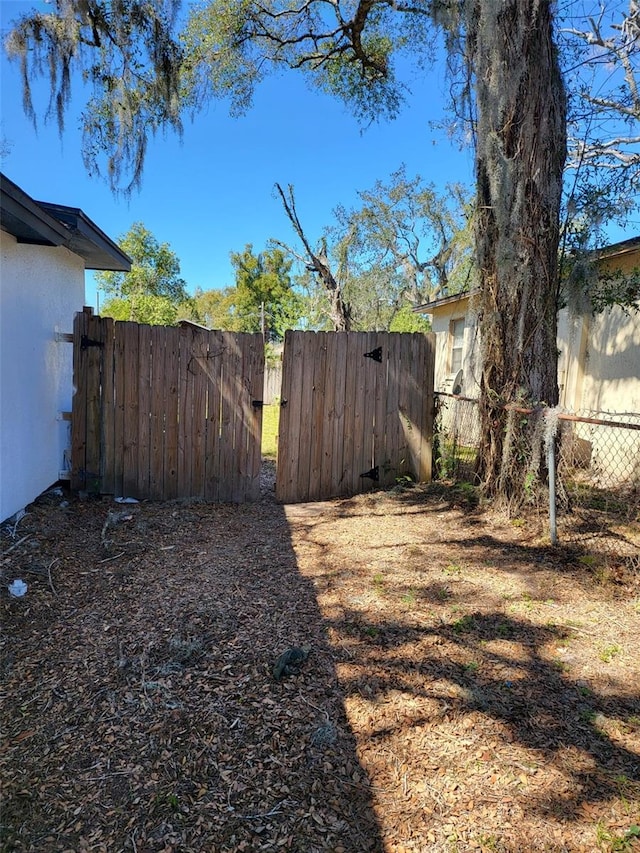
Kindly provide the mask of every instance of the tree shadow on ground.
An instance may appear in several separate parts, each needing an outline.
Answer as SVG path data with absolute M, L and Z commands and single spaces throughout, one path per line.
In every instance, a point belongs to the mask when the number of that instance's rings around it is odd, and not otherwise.
M 572 821 L 584 803 L 602 802 L 620 793 L 621 785 L 640 785 L 640 754 L 623 747 L 617 734 L 622 730 L 637 731 L 640 726 L 640 697 L 633 685 L 619 685 L 618 692 L 599 693 L 583 682 L 576 682 L 544 659 L 543 649 L 566 638 L 566 630 L 556 627 L 538 627 L 500 613 L 470 613 L 448 624 L 436 624 L 422 628 L 385 621 L 366 622 L 355 610 L 332 622 L 332 628 L 340 634 L 364 640 L 366 648 L 360 645 L 358 672 L 341 682 L 347 695 L 366 695 L 379 703 L 394 691 L 440 704 L 453 716 L 478 712 L 501 723 L 509 741 L 535 751 L 544 765 L 554 765 L 566 781 L 561 790 L 545 793 L 544 798 L 528 797 L 528 809 Z M 443 696 L 443 681 L 456 688 L 454 695 Z M 389 731 L 371 731 L 371 737 L 380 737 Z M 428 720 L 415 717 L 412 722 L 417 726 Z M 367 672 L 376 674 L 368 679 Z
M 379 851 L 383 849 L 366 773 L 361 768 L 312 583 L 300 576 L 283 508 L 270 501 L 240 506 L 175 503 L 116 507 L 108 500 L 31 508 L 20 530 L 39 549 L 15 547 L 2 568 L 33 569 L 25 599 L 1 598 L 5 655 L 3 725 L 6 747 L 0 763 L 5 784 L 0 837 L 4 849 L 48 853 L 63 849 L 109 851 L 214 850 L 218 853 L 264 849 Z M 297 644 L 310 644 L 314 651 L 297 676 L 275 681 L 271 670 L 280 651 Z M 55 592 L 46 572 L 36 575 L 34 553 L 39 565 L 54 567 Z

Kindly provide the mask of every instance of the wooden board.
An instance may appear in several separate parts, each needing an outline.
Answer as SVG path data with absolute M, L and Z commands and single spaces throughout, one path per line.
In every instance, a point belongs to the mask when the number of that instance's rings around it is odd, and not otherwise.
M 260 495 L 261 437 L 261 403 L 264 372 L 264 348 L 261 336 L 203 330 L 141 325 L 95 317 L 89 311 L 77 315 L 74 325 L 74 382 L 76 386 L 72 417 L 72 487 L 121 496 L 160 500 L 191 497 L 234 502 L 257 499 Z
M 287 332 L 283 360 L 282 408 L 279 431 L 276 498 L 283 503 L 303 502 L 353 494 L 393 483 L 405 476 L 424 483 L 431 476 L 434 340 L 433 335 L 365 332 L 331 333 Z

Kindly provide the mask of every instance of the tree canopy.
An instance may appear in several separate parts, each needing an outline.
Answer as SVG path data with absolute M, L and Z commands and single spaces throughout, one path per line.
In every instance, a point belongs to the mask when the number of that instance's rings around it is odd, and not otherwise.
M 296 327 L 305 311 L 304 299 L 295 288 L 291 272 L 292 262 L 279 247 L 270 247 L 256 254 L 251 244 L 247 244 L 242 252 L 230 252 L 231 263 L 234 269 L 235 284 L 221 289 L 196 290 L 193 302 L 192 318 L 208 327 L 239 332 L 262 333 L 266 343 L 278 342 L 282 340 L 287 329 Z
M 307 321 L 312 328 L 370 330 L 398 330 L 415 331 L 428 329 L 428 323 L 415 315 L 409 320 L 410 309 L 440 296 L 471 289 L 477 285 L 477 272 L 473 264 L 473 206 L 462 186 L 451 186 L 442 194 L 418 175 L 410 179 L 403 165 L 391 174 L 388 181 L 378 180 L 372 188 L 358 192 L 359 204 L 350 209 L 338 205 L 333 219 L 314 240 L 306 231 L 296 206 L 293 188 L 276 188 L 297 240 L 295 245 L 279 240 L 271 241 L 282 248 L 302 266 L 300 285 L 305 294 Z
M 101 314 L 120 320 L 129 320 L 148 324 L 170 325 L 176 322 L 180 311 L 189 311 L 189 298 L 185 281 L 180 276 L 180 262 L 168 243 L 162 243 L 140 222 L 136 222 L 119 240 L 119 245 L 133 261 L 130 272 L 103 271 L 95 273 L 95 281 L 99 289 L 107 296 L 101 308 Z

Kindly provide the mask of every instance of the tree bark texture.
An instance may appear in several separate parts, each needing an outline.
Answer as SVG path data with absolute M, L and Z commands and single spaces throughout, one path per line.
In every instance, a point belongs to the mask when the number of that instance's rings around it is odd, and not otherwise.
M 551 3 L 545 0 L 475 0 L 469 21 L 468 32 L 476 84 L 478 117 L 476 163 L 478 207 L 477 228 L 477 257 L 480 274 L 479 322 L 483 367 L 481 377 L 481 417 L 484 445 L 481 451 L 480 476 L 488 493 L 511 498 L 523 487 L 523 468 L 517 459 L 517 428 L 522 416 L 504 410 L 500 405 L 513 402 L 555 405 L 558 399 L 556 330 L 557 290 L 557 257 L 563 168 L 566 155 L 566 107 L 564 87 L 554 42 Z

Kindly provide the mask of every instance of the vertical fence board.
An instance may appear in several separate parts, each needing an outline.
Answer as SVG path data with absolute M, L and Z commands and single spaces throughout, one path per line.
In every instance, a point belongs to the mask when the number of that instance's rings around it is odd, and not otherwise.
M 250 367 L 249 341 L 250 335 L 245 333 L 238 336 L 238 351 L 239 367 L 233 379 L 235 404 L 234 408 L 235 420 L 233 434 L 233 451 L 231 455 L 230 500 L 235 503 L 242 502 L 245 492 L 248 475 L 248 463 L 246 451 L 247 433 L 251 423 L 249 391 L 250 385 L 248 371 Z
M 122 460 L 121 483 L 120 495 L 137 498 L 138 466 L 139 391 L 140 375 L 139 327 L 136 323 L 128 322 L 119 324 L 123 345 L 121 350 L 124 363 L 122 369 L 124 386 L 122 390 L 122 447 L 120 456 Z
M 400 421 L 398 411 L 399 390 L 401 367 L 401 337 L 399 333 L 390 334 L 389 347 L 389 356 L 387 374 L 387 393 L 384 410 L 385 436 L 385 454 L 386 469 L 384 484 L 390 484 L 399 476 L 400 452 Z
M 191 354 L 187 363 L 187 382 L 192 389 L 193 403 L 193 419 L 191 465 L 191 496 L 195 497 L 204 498 L 206 493 L 205 486 L 205 480 L 207 445 L 207 416 L 208 378 L 203 365 L 207 365 L 209 344 L 209 333 L 202 330 L 192 330 Z
M 329 489 L 323 493 L 329 496 L 337 496 L 343 493 L 343 486 L 345 471 L 343 458 L 344 454 L 344 437 L 347 433 L 345 426 L 346 394 L 348 338 L 347 333 L 333 335 L 335 342 L 335 376 L 333 392 L 334 417 L 331 441 L 331 477 Z
M 366 333 L 352 332 L 353 348 L 352 356 L 349 361 L 348 370 L 355 375 L 355 388 L 352 402 L 353 410 L 353 452 L 351 470 L 350 492 L 355 494 L 370 486 L 371 481 L 361 477 L 362 473 L 368 471 L 371 466 L 367 464 L 365 435 L 367 431 L 366 416 L 366 391 L 370 368 L 370 360 L 364 357 L 364 353 L 368 351 L 368 337 Z
M 311 453 L 313 418 L 313 408 L 314 392 L 313 381 L 318 341 L 317 333 L 311 333 L 304 341 L 302 360 L 303 368 L 301 385 L 296 392 L 301 395 L 300 434 L 298 445 L 297 470 L 298 492 L 300 500 L 304 502 L 309 500 L 310 475 L 311 471 Z
M 222 409 L 221 402 L 224 373 L 224 366 L 223 362 L 225 345 L 224 332 L 214 331 L 209 333 L 209 344 L 206 359 L 200 361 L 202 369 L 206 376 L 207 390 L 207 416 L 205 466 L 205 499 L 212 501 L 220 501 L 220 480 L 221 476 L 220 461 L 220 442 Z
M 110 318 L 101 318 L 103 329 L 102 394 L 102 478 L 101 489 L 104 493 L 111 494 L 114 490 L 115 441 L 114 428 L 115 381 L 114 371 L 115 365 L 115 322 Z
M 324 335 L 323 352 L 324 366 L 323 389 L 323 422 L 322 439 L 319 443 L 320 453 L 320 463 L 317 494 L 321 496 L 333 493 L 332 476 L 332 461 L 335 425 L 337 416 L 337 349 L 338 335 L 329 333 Z
M 138 370 L 138 443 L 137 478 L 137 484 L 135 497 L 142 499 L 150 496 L 151 439 L 150 414 L 151 410 L 152 382 L 152 340 L 151 327 L 147 325 L 140 325 L 138 332 L 138 353 L 139 357 Z
M 386 342 L 381 336 L 374 332 L 363 334 L 363 341 L 362 345 L 364 366 L 363 373 L 364 378 L 362 407 L 363 411 L 363 443 L 362 464 L 360 475 L 367 472 L 376 467 L 380 470 L 382 461 L 375 456 L 375 419 L 377 384 L 381 379 L 384 368 Z M 363 353 L 370 353 L 379 346 L 381 347 L 383 362 L 378 362 L 373 358 L 365 357 Z M 368 478 L 361 478 L 362 481 L 359 490 L 375 487 L 378 481 Z
M 386 441 L 386 402 L 389 389 L 388 385 L 389 379 L 389 367 L 391 352 L 394 342 L 391 334 L 387 334 L 383 340 L 382 351 L 382 362 L 378 366 L 376 377 L 374 400 L 373 454 L 379 469 L 379 485 L 384 486 L 394 481 L 390 471 L 389 456 Z
M 354 471 L 354 449 L 355 445 L 357 370 L 355 366 L 355 361 L 358 357 L 359 348 L 357 333 L 353 332 L 346 332 L 345 374 L 345 401 L 343 427 L 343 441 L 342 464 L 340 494 L 349 494 L 353 493 L 355 480 Z
M 277 462 L 276 498 L 285 503 L 295 498 L 297 485 L 297 462 L 300 435 L 301 397 L 299 390 L 302 384 L 303 366 L 303 333 L 287 331 L 285 335 L 285 358 L 283 365 L 282 395 Z
M 114 395 L 109 407 L 105 412 L 105 419 L 111 419 L 114 445 L 113 470 L 113 493 L 118 496 L 123 496 L 124 462 L 124 432 L 126 383 L 126 376 L 125 367 L 127 363 L 126 344 L 126 334 L 125 330 L 128 323 L 118 321 L 115 325 L 114 352 Z
M 177 483 L 178 477 L 178 404 L 179 366 L 179 338 L 180 330 L 169 326 L 166 330 L 164 361 L 164 476 L 163 494 L 165 500 L 174 499 L 178 496 Z
M 192 392 L 193 388 L 188 379 L 187 365 L 190 357 L 192 336 L 191 329 L 180 329 L 178 340 L 178 358 L 179 366 L 178 389 L 178 422 L 177 455 L 177 496 L 191 496 L 191 462 L 190 443 L 194 434 L 193 423 L 193 401 Z
M 325 432 L 329 430 L 326 408 L 326 396 L 327 384 L 326 379 L 327 357 L 327 333 L 319 331 L 316 335 L 313 357 L 312 401 L 310 430 L 309 437 L 310 450 L 309 459 L 309 485 L 308 496 L 309 500 L 318 500 L 322 497 L 321 481 Z
M 150 399 L 150 462 L 149 497 L 153 500 L 162 500 L 164 496 L 164 370 L 164 353 L 166 336 L 163 327 L 151 326 L 151 378 L 152 376 Z
M 217 449 L 217 465 L 219 472 L 217 484 L 217 500 L 224 502 L 231 502 L 233 495 L 233 478 L 234 448 L 236 421 L 238 404 L 238 390 L 236 384 L 236 375 L 241 365 L 241 343 L 238 336 L 228 332 L 223 332 L 223 352 L 221 356 L 220 390 L 219 403 L 220 407 L 219 430 Z
M 249 397 L 246 455 L 248 466 L 248 474 L 245 489 L 245 499 L 253 501 L 260 498 L 262 451 L 261 446 L 263 410 L 261 405 L 253 406 L 253 401 L 263 400 L 264 386 L 264 343 L 260 337 L 253 335 L 248 336 L 249 346 L 248 354 L 249 364 L 247 368 Z
M 81 346 L 82 337 L 86 334 L 87 322 L 87 312 L 77 312 L 74 318 L 73 375 L 74 391 L 72 403 L 71 446 L 72 452 L 70 485 L 73 490 L 84 490 L 86 486 L 86 422 L 87 388 L 88 374 L 85 368 L 86 352 Z
M 103 345 L 104 341 L 103 324 L 100 318 L 88 314 L 86 329 L 86 354 L 85 369 L 87 373 L 86 443 L 86 490 L 99 494 L 102 484 L 102 422 L 101 403 Z

